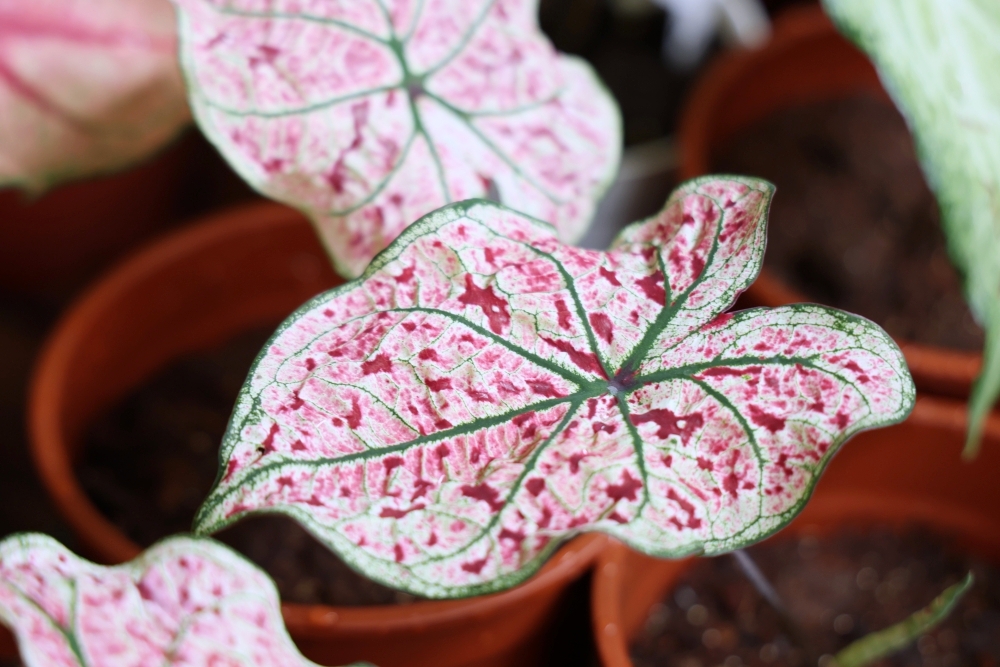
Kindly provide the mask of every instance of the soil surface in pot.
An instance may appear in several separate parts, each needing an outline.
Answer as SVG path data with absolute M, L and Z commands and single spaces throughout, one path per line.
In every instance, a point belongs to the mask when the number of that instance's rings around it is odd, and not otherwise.
M 98 508 L 133 540 L 144 547 L 171 534 L 190 531 L 194 514 L 212 487 L 218 468 L 218 449 L 236 399 L 253 361 L 274 329 L 249 332 L 216 349 L 180 359 L 146 382 L 93 424 L 86 433 L 84 453 L 76 471 L 83 486 Z M 320 603 L 339 606 L 409 603 L 417 598 L 382 586 L 360 576 L 291 519 L 275 515 L 247 519 L 215 536 L 244 554 L 268 572 L 275 581 L 283 600 L 308 604 Z
M 811 299 L 871 318 L 897 338 L 955 349 L 982 350 L 983 334 L 969 311 L 961 291 L 961 281 L 948 256 L 936 201 L 924 180 L 905 121 L 889 103 L 869 96 L 858 96 L 784 110 L 735 135 L 713 157 L 713 171 L 761 176 L 778 186 L 771 210 L 765 266 Z
M 778 538 L 747 549 L 779 594 L 817 656 L 832 655 L 856 639 L 899 622 L 931 601 L 972 569 L 977 581 L 948 619 L 909 648 L 881 662 L 884 666 L 941 667 L 996 665 L 1000 659 L 1000 570 L 971 556 L 953 552 L 945 539 L 917 528 L 901 533 L 879 528 L 846 531 L 820 537 Z M 807 666 L 806 654 L 789 640 L 774 609 L 767 604 L 739 568 L 733 556 L 697 560 L 666 599 L 654 606 L 630 651 L 636 667 Z

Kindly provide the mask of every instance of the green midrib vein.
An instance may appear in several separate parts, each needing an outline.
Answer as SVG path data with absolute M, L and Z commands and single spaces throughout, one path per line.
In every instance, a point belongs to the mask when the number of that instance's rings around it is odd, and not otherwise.
M 762 357 L 747 356 L 698 363 L 636 377 L 632 386 L 623 392 L 611 393 L 606 380 L 589 378 L 579 383 L 577 391 L 568 395 L 535 402 L 504 413 L 470 421 L 460 425 L 389 446 L 369 449 L 340 456 L 303 460 L 279 458 L 273 462 L 257 466 L 226 484 L 230 488 L 222 495 L 213 494 L 198 513 L 196 524 L 200 524 L 231 496 L 238 495 L 243 487 L 252 486 L 259 478 L 266 477 L 284 468 L 320 468 L 376 459 L 389 455 L 403 453 L 413 448 L 465 435 L 507 423 L 516 417 L 530 412 L 543 412 L 564 404 L 570 404 L 568 415 L 575 413 L 588 399 L 606 395 L 616 396 L 622 411 L 623 422 L 631 433 L 646 490 L 644 461 L 641 455 L 644 444 L 631 420 L 624 396 L 652 383 L 676 380 L 691 381 L 703 386 L 694 376 L 710 368 L 776 364 L 790 366 L 799 365 L 820 370 L 814 363 L 815 357 Z M 722 405 L 734 414 L 752 442 L 757 458 L 761 456 L 751 428 L 733 404 L 727 400 Z M 533 462 L 562 430 L 563 424 L 553 430 L 549 438 L 538 447 L 529 459 Z M 519 490 L 524 475 L 532 469 L 526 465 L 525 472 L 512 487 L 506 499 L 508 503 Z M 252 410 L 243 423 L 252 418 Z

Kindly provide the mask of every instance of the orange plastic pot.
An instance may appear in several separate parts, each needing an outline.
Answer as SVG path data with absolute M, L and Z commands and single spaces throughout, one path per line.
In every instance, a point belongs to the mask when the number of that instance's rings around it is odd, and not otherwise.
M 682 112 L 679 129 L 680 175 L 684 179 L 710 173 L 712 155 L 738 132 L 781 110 L 827 100 L 867 93 L 891 103 L 880 82 L 876 70 L 867 57 L 838 32 L 819 5 L 790 9 L 776 19 L 771 39 L 764 47 L 755 50 L 730 52 L 718 59 L 706 72 L 695 87 Z M 900 345 L 919 389 L 966 398 L 981 366 L 981 355 L 899 340 Z M 758 279 L 743 296 L 744 304 L 773 306 L 811 301 L 764 268 Z
M 178 232 L 150 246 L 114 269 L 76 303 L 49 338 L 35 372 L 29 399 L 29 426 L 34 459 L 42 480 L 55 503 L 91 556 L 111 564 L 132 559 L 141 549 L 94 507 L 74 474 L 73 462 L 81 446 L 81 435 L 90 422 L 171 361 L 183 355 L 218 345 L 251 328 L 276 324 L 312 296 L 339 283 L 310 225 L 300 214 L 275 204 L 259 204 L 223 214 Z M 340 664 L 364 658 L 382 667 L 433 665 L 437 667 L 525 665 L 538 661 L 545 627 L 566 586 L 586 572 L 607 541 L 601 536 L 586 536 L 568 543 L 527 583 L 504 593 L 452 601 L 425 601 L 410 605 L 341 608 L 284 604 L 283 611 L 290 633 L 307 656 L 321 663 Z
M 968 464 L 961 459 L 965 431 L 966 405 L 954 399 L 919 397 L 913 414 L 902 424 L 861 434 L 850 442 L 834 457 L 806 508 L 790 526 L 771 540 L 802 532 L 816 534 L 845 525 L 877 524 L 902 527 L 916 522 L 956 540 L 958 544 L 1000 563 L 1000 488 L 995 479 L 1000 462 L 1000 416 L 992 415 L 987 422 L 982 452 L 976 461 Z M 592 592 L 592 623 L 602 664 L 606 667 L 632 667 L 627 646 L 641 629 L 651 607 L 665 597 L 694 559 L 672 561 L 649 558 L 614 541 L 601 555 L 595 568 Z

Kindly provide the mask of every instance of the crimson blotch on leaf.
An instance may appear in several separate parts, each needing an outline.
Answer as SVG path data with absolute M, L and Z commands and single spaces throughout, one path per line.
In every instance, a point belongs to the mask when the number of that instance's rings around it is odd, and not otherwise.
M 599 198 L 615 173 L 620 155 L 620 119 L 614 101 L 582 59 L 557 54 L 537 25 L 537 0 L 335 0 L 312 4 L 291 0 L 173 0 L 180 10 L 181 58 L 189 86 L 191 104 L 201 128 L 234 167 L 255 189 L 304 211 L 313 219 L 339 271 L 353 278 L 412 221 L 448 203 L 475 197 L 490 198 L 554 224 L 565 242 L 575 241 L 584 233 Z
M 902 420 L 913 406 L 914 388 L 899 349 L 878 326 L 862 318 L 814 304 L 724 313 L 760 271 L 772 185 L 755 179 L 708 177 L 686 183 L 673 194 L 661 214 L 626 228 L 607 253 L 564 246 L 551 226 L 484 200 L 452 204 L 414 223 L 355 281 L 315 298 L 290 317 L 263 350 L 242 391 L 221 452 L 220 478 L 196 519 L 196 531 L 213 532 L 252 512 L 280 512 L 292 516 L 352 565 L 376 581 L 426 596 L 462 596 L 505 588 L 530 576 L 563 539 L 583 531 L 604 531 L 649 554 L 668 557 L 733 550 L 779 530 L 802 508 L 823 468 L 841 444 L 858 431 Z
M 137 665 L 196 665 L 316 667 L 299 653 L 287 633 L 281 617 L 277 591 L 268 576 L 225 546 L 203 538 L 177 537 L 160 542 L 129 563 L 112 567 L 99 566 L 77 557 L 53 539 L 40 534 L 20 534 L 0 542 L 0 621 L 12 628 L 17 638 L 22 659 L 27 667 L 131 667 Z

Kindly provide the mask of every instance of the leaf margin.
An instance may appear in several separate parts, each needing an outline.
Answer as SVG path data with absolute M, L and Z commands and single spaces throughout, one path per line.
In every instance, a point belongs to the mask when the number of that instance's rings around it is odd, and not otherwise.
M 654 552 L 638 542 L 616 534 L 614 530 L 603 527 L 574 530 L 552 537 L 546 547 L 518 569 L 478 584 L 444 586 L 418 578 L 408 570 L 408 576 L 427 585 L 401 586 L 399 580 L 382 575 L 385 560 L 366 555 L 347 539 L 333 531 L 319 533 L 320 524 L 312 519 L 306 511 L 293 507 L 252 509 L 247 515 L 280 514 L 299 522 L 323 544 L 329 539 L 340 543 L 340 549 L 328 545 L 335 554 L 360 575 L 382 584 L 418 595 L 430 597 L 462 598 L 498 592 L 524 582 L 536 573 L 557 548 L 574 537 L 589 533 L 602 533 L 620 540 L 637 550 L 660 558 L 680 558 L 692 555 L 716 555 L 763 540 L 785 528 L 807 503 L 827 466 L 841 446 L 858 433 L 898 423 L 906 419 L 914 406 L 916 391 L 908 372 L 906 391 L 895 418 L 855 427 L 832 442 L 820 465 L 813 472 L 802 496 L 795 504 L 778 515 L 768 516 L 773 526 L 734 546 L 707 548 L 702 544 L 683 549 Z M 358 287 L 371 276 L 396 259 L 417 239 L 459 219 L 481 206 L 511 213 L 529 221 L 558 240 L 558 234 L 550 223 L 484 199 L 471 199 L 452 203 L 427 214 L 409 226 L 375 257 L 362 275 L 311 299 L 286 318 L 261 350 L 251 368 L 227 428 L 219 457 L 219 469 L 208 498 L 197 513 L 193 529 L 196 534 L 214 533 L 240 521 L 244 515 L 211 521 L 205 517 L 216 503 L 210 503 L 220 486 L 230 454 L 239 443 L 240 433 L 246 421 L 252 420 L 259 408 L 246 390 L 271 345 L 289 328 L 318 305 Z M 875 323 L 864 317 L 819 304 L 797 304 L 778 308 L 754 308 L 737 311 L 733 317 L 750 317 L 753 313 L 807 308 L 830 314 L 857 325 L 878 336 L 893 355 L 891 366 L 905 370 L 906 363 L 898 344 Z M 695 187 L 722 179 L 767 186 L 769 194 L 773 194 L 774 186 L 763 179 L 731 175 L 704 175 L 678 184 L 675 193 L 687 186 Z M 612 244 L 613 249 L 628 230 L 641 227 L 658 216 L 654 215 L 627 225 Z M 576 393 L 558 400 L 570 407 L 566 415 L 570 415 L 581 406 L 574 403 Z M 234 420 L 243 401 L 250 401 L 251 405 L 238 425 Z M 766 242 L 767 215 L 771 201 L 768 197 L 760 225 Z M 758 261 L 747 282 L 751 284 L 763 265 L 763 250 Z M 738 289 L 725 310 L 732 307 L 739 295 Z M 478 538 L 462 549 L 472 548 L 482 538 Z

